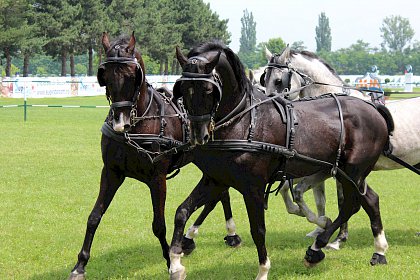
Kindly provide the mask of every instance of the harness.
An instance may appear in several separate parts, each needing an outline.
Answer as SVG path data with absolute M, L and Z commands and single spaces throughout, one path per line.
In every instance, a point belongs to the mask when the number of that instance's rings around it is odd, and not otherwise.
M 295 117 L 293 103 L 283 98 L 278 94 L 256 102 L 252 89 L 245 92 L 241 100 L 233 111 L 215 124 L 212 133 L 217 130 L 228 126 L 249 112 L 250 112 L 250 129 L 248 135 L 247 140 L 238 140 L 234 139 L 224 140 L 216 140 L 212 139 L 206 144 L 199 147 L 203 150 L 215 150 L 239 152 L 249 152 L 264 153 L 272 155 L 277 155 L 284 158 L 277 169 L 272 175 L 265 193 L 265 199 L 267 202 L 271 186 L 276 181 L 281 180 L 278 190 L 287 179 L 292 184 L 293 177 L 287 173 L 286 168 L 287 162 L 292 158 L 331 168 L 331 173 L 333 177 L 339 176 L 351 182 L 354 187 L 363 195 L 366 189 L 361 193 L 357 185 L 344 171 L 339 168 L 339 163 L 343 147 L 344 139 L 344 131 L 343 114 L 339 100 L 335 94 L 328 94 L 319 98 L 332 97 L 336 101 L 341 125 L 336 161 L 333 163 L 309 157 L 298 153 L 294 148 L 295 126 L 297 124 Z M 286 131 L 286 145 L 282 146 L 269 143 L 265 143 L 253 140 L 256 115 L 255 110 L 263 104 L 271 102 L 285 113 Z M 213 120 L 214 115 L 219 105 L 222 95 L 221 86 L 213 73 L 209 74 L 203 74 L 184 72 L 182 77 L 176 81 L 174 88 L 175 97 L 181 97 L 179 88 L 182 81 L 200 81 L 212 83 L 218 91 L 218 102 L 214 103 L 211 113 L 200 116 L 193 116 L 192 121 Z M 242 107 L 243 100 L 249 100 L 249 106 L 241 110 L 236 109 Z M 311 84 L 307 84 L 297 89 L 292 90 L 289 92 L 298 92 Z
M 157 163 L 156 157 L 160 155 L 159 159 L 162 159 L 162 151 L 172 150 L 184 145 L 189 139 L 189 132 L 188 121 L 186 118 L 186 112 L 181 99 L 177 100 L 177 104 L 171 101 L 171 97 L 162 92 L 156 90 L 145 80 L 143 71 L 135 57 L 129 58 L 115 56 L 117 57 L 108 57 L 105 62 L 100 65 L 103 69 L 106 64 L 116 63 L 119 64 L 135 64 L 138 72 L 136 74 L 136 87 L 131 101 L 112 102 L 107 88 L 107 98 L 110 103 L 110 111 L 106 120 L 101 129 L 102 133 L 115 141 L 126 144 L 134 148 L 140 156 L 144 157 L 149 163 L 153 165 Z M 158 135 L 126 132 L 120 133 L 113 130 L 111 122 L 116 108 L 130 108 L 130 130 L 143 121 L 160 119 L 160 127 Z M 166 118 L 177 118 L 181 120 L 183 140 L 179 141 L 165 136 L 165 128 L 167 124 Z M 146 108 L 140 116 L 138 114 L 137 105 L 140 95 L 140 88 L 144 83 L 148 84 L 146 93 L 149 99 Z M 177 170 L 174 176 L 179 173 L 179 168 L 187 163 L 186 157 L 181 156 L 173 162 L 168 173 Z M 157 115 L 151 114 L 150 110 L 153 103 L 157 104 L 159 110 Z M 167 106 L 173 107 L 175 114 L 166 114 Z M 175 153 L 167 153 L 166 155 Z M 99 83 L 103 86 L 106 85 Z
M 282 75 L 282 82 L 283 86 L 287 83 L 288 89 L 284 95 L 287 100 L 288 94 L 295 91 L 290 91 L 291 81 L 291 77 L 294 72 L 300 77 L 303 82 L 299 91 L 309 85 L 316 84 L 316 85 L 337 87 L 338 88 L 342 88 L 344 93 L 347 95 L 349 94 L 349 90 L 353 90 L 369 92 L 371 99 L 371 103 L 370 104 L 375 106 L 380 105 L 384 105 L 384 95 L 383 91 L 374 90 L 368 89 L 363 89 L 346 85 L 336 85 L 314 81 L 312 78 L 305 74 L 292 67 L 289 61 L 285 64 L 275 63 L 268 63 L 267 67 L 264 72 L 260 79 L 260 83 L 264 86 L 266 72 L 268 68 L 283 69 L 288 69 L 288 72 Z M 389 148 L 384 150 L 383 154 L 390 159 L 417 174 L 420 175 L 420 169 L 416 168 L 417 167 L 411 165 L 400 158 L 392 154 L 392 147 L 389 142 Z M 343 125 L 341 111 L 341 109 L 339 110 L 340 114 L 341 124 Z M 332 174 L 334 177 L 337 171 L 332 170 Z M 339 103 L 334 95 L 333 95 L 337 102 L 337 106 L 341 107 Z M 304 97 L 303 99 L 314 99 L 311 97 Z M 337 155 L 337 161 L 340 159 Z M 343 127 L 341 128 L 343 131 Z

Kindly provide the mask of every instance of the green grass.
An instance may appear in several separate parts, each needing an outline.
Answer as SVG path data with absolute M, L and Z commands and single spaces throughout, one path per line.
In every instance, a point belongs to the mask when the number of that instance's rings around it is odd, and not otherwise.
M 83 240 L 87 218 L 98 194 L 100 173 L 102 166 L 100 154 L 100 129 L 108 109 L 64 108 L 28 108 L 28 121 L 23 122 L 23 108 L 0 108 L 0 279 L 66 279 L 74 265 Z M 271 196 L 266 217 L 267 232 L 266 243 L 272 266 L 269 279 L 417 279 L 420 274 L 420 237 L 415 236 L 420 230 L 420 177 L 406 170 L 374 172 L 369 177 L 369 183 L 381 197 L 381 211 L 389 245 L 387 266 L 371 267 L 368 263 L 373 252 L 373 240 L 367 216 L 362 210 L 350 220 L 350 239 L 341 251 L 326 251 L 326 259 L 317 267 L 309 270 L 304 268 L 302 260 L 306 249 L 312 241 L 303 236 L 315 227 L 303 218 L 287 214 L 280 197 Z M 149 191 L 145 185 L 128 178 L 115 197 L 96 234 L 87 271 L 87 279 L 169 279 L 158 241 L 151 231 L 152 213 Z M 187 267 L 188 279 L 252 279 L 257 275 L 258 261 L 256 250 L 249 232 L 249 226 L 244 204 L 239 192 L 231 190 L 233 209 L 237 229 L 243 240 L 243 245 L 235 250 L 224 246 L 225 227 L 221 205 L 217 207 L 204 223 L 196 240 L 197 248 L 193 255 L 183 258 L 183 264 Z M 168 182 L 168 195 L 166 213 L 168 242 L 172 236 L 174 213 L 177 207 L 189 193 L 200 178 L 200 172 L 192 164 L 184 167 L 178 176 Z M 28 104 L 85 105 L 103 105 L 108 103 L 104 97 L 28 100 Z M 327 213 L 333 218 L 337 213 L 337 203 L 333 181 L 329 179 L 327 189 Z M 17 100 L 0 98 L 0 105 L 17 104 Z M 308 192 L 306 199 L 313 206 L 312 193 Z M 187 226 L 197 217 L 198 213 L 193 215 Z

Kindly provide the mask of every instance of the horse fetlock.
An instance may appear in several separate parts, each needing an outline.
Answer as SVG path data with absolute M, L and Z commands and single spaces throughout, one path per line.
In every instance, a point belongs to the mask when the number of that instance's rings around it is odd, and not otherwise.
M 68 279 L 69 280 L 85 280 L 86 278 L 84 271 L 83 273 L 79 273 L 76 271 L 72 271 Z
M 329 217 L 325 216 L 322 216 L 318 217 L 318 223 L 317 221 L 318 226 L 319 226 L 324 229 L 331 225 L 332 224 L 332 220 Z
M 182 280 L 186 278 L 186 273 L 185 268 L 181 263 L 181 256 L 182 258 L 183 254 L 176 254 L 172 252 L 170 254 L 170 259 L 171 261 L 169 269 L 170 279 L 171 280 Z
M 271 267 L 271 263 L 268 257 L 265 263 L 259 265 L 259 272 L 256 278 L 256 280 L 267 280 L 268 278 L 268 273 Z
M 309 246 L 306 252 L 304 259 L 304 263 L 305 267 L 309 268 L 313 267 L 319 263 L 325 258 L 325 254 L 321 251 L 323 250 L 314 250 Z

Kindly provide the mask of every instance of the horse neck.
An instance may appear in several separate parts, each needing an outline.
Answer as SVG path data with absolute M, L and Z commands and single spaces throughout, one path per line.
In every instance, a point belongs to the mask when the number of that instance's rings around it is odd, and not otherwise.
M 233 73 L 229 67 L 230 71 L 226 71 L 226 69 L 220 71 L 223 83 L 222 90 L 222 99 L 219 105 L 218 110 L 216 114 L 216 120 L 221 119 L 240 106 L 246 92 L 240 92 L 238 84 Z
M 309 97 L 318 96 L 327 93 L 343 93 L 343 87 L 344 83 L 341 78 L 336 75 L 327 68 L 324 63 L 316 59 L 309 60 L 300 55 L 294 57 L 291 61 L 293 67 L 302 73 L 308 76 L 316 83 L 322 83 L 322 85 L 318 84 L 314 84 L 306 88 L 300 93 L 300 97 Z

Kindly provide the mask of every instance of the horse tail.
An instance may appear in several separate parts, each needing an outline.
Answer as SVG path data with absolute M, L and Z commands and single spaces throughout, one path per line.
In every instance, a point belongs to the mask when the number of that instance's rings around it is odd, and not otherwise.
M 388 134 L 391 135 L 394 130 L 394 123 L 393 118 L 388 108 L 381 104 L 377 104 L 376 106 L 378 111 L 382 116 L 385 120 L 387 125 L 388 130 Z

